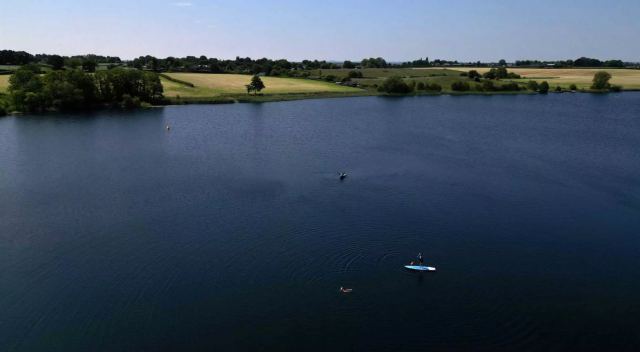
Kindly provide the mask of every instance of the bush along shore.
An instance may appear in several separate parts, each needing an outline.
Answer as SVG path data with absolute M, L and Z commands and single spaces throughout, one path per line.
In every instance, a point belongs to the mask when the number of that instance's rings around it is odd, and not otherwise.
M 158 74 L 134 69 L 116 68 L 109 70 L 89 73 L 79 69 L 55 70 L 41 73 L 38 66 L 32 65 L 25 65 L 15 71 L 9 79 L 8 94 L 0 95 L 0 113 L 9 111 L 22 112 L 72 111 L 83 110 L 114 106 L 125 108 L 133 108 L 155 104 L 162 104 L 167 103 L 162 94 L 163 88 Z

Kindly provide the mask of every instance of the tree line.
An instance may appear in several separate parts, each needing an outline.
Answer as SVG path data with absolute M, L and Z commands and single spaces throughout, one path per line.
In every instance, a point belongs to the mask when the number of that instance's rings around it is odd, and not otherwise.
M 24 51 L 0 50 L 0 65 L 24 65 L 33 63 L 36 64 L 44 64 L 54 66 L 61 66 L 72 64 L 75 62 L 81 63 L 84 61 L 91 61 L 97 64 L 119 64 L 123 62 L 119 57 L 111 56 L 93 55 L 95 54 L 68 56 L 64 56 L 52 54 L 38 54 L 34 55 Z
M 54 69 L 61 69 L 62 67 L 79 68 L 92 73 L 100 63 L 110 68 L 125 64 L 130 67 L 158 72 L 190 72 L 223 73 L 261 74 L 269 76 L 281 76 L 304 77 L 308 70 L 346 68 L 344 69 L 367 68 L 422 67 L 460 66 L 464 65 L 456 60 L 431 60 L 427 57 L 401 63 L 390 63 L 381 57 L 373 58 L 365 58 L 358 62 L 347 60 L 341 63 L 318 60 L 303 60 L 298 62 L 281 59 L 276 60 L 265 58 L 256 59 L 237 57 L 233 59 L 227 59 L 209 58 L 203 55 L 198 57 L 194 56 L 157 58 L 148 54 L 125 62 L 116 56 L 86 55 L 67 56 L 43 54 L 34 55 L 23 51 L 0 50 L 0 65 L 23 65 L 31 63 L 47 65 Z M 607 67 L 616 68 L 635 65 L 621 60 L 609 60 L 603 61 L 596 59 L 583 57 L 573 60 L 544 61 L 534 60 L 519 60 L 514 63 L 515 66 L 556 67 Z M 477 61 L 463 64 L 480 67 L 494 67 L 507 66 L 507 61 L 501 60 L 496 63 L 490 63 Z
M 630 66 L 634 66 L 634 63 L 624 62 L 621 60 L 610 60 L 602 61 L 597 59 L 584 57 L 573 60 L 542 61 L 536 60 L 519 60 L 515 61 L 515 66 L 522 67 L 550 67 L 548 66 L 557 67 L 569 68 L 576 67 L 598 67 L 621 68 Z

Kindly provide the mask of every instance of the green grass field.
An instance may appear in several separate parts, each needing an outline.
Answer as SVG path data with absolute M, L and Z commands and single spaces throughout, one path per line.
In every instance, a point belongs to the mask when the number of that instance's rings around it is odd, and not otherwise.
M 247 95 L 245 85 L 249 83 L 251 79 L 251 75 L 231 74 L 211 74 L 189 73 L 167 73 L 167 75 L 175 79 L 191 83 L 196 87 L 190 87 L 186 85 L 168 80 L 163 78 L 162 82 L 164 89 L 164 95 L 169 98 L 204 98 L 226 96 L 240 96 Z M 293 94 L 356 94 L 363 91 L 360 89 L 341 86 L 334 83 L 294 78 L 261 77 L 266 87 L 260 92 L 263 96 Z

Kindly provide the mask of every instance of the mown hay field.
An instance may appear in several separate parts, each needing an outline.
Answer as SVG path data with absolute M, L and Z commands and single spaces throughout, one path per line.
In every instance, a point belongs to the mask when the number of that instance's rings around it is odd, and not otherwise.
M 620 85 L 625 89 L 640 89 L 640 70 L 632 69 L 591 68 L 572 68 L 568 69 L 558 68 L 508 68 L 508 71 L 516 73 L 522 76 L 523 80 L 514 80 L 517 81 L 527 80 L 548 81 L 552 87 L 558 85 L 565 88 L 572 84 L 576 84 L 577 88 L 590 88 L 594 74 L 598 71 L 607 71 L 612 75 L 611 84 Z M 487 72 L 490 68 L 459 67 L 454 69 L 465 72 L 471 70 L 476 70 L 481 73 Z
M 190 73 L 167 73 L 167 75 L 175 79 L 191 83 L 196 87 L 190 87 L 186 85 L 170 81 L 166 79 L 162 79 L 162 83 L 164 88 L 164 95 L 168 97 L 211 97 L 232 94 L 247 94 L 245 85 L 249 83 L 251 79 L 251 75 L 233 74 L 212 74 Z M 360 89 L 342 86 L 333 83 L 311 80 L 292 78 L 268 77 L 261 77 L 266 87 L 260 93 L 265 95 L 276 94 L 319 93 L 356 93 L 361 91 Z

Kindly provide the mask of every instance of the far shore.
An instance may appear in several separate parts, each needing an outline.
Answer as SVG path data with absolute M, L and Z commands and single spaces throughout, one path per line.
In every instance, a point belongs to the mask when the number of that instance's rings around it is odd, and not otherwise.
M 132 73 L 129 78 L 144 77 L 155 81 L 154 85 L 139 85 L 143 87 L 157 87 L 151 94 L 153 99 L 144 100 L 136 97 L 127 97 L 128 101 L 121 101 L 116 98 L 112 101 L 98 100 L 98 104 L 88 104 L 80 108 L 88 110 L 117 106 L 126 108 L 173 105 L 196 104 L 259 103 L 312 99 L 322 99 L 369 96 L 433 96 L 448 95 L 453 96 L 480 95 L 484 96 L 501 95 L 579 93 L 604 94 L 625 91 L 640 91 L 640 70 L 630 69 L 613 69 L 608 71 L 594 68 L 569 68 L 565 69 L 525 68 L 452 67 L 440 68 L 408 68 L 321 69 L 304 71 L 304 77 L 254 75 L 234 73 L 210 73 L 166 72 L 158 74 L 147 70 L 131 70 L 117 68 L 111 71 L 96 72 L 95 76 L 108 77 Z M 0 108 L 0 114 L 14 114 L 10 110 L 31 111 L 35 109 L 11 109 L 10 98 L 8 94 L 9 75 L 0 75 L 0 103 L 4 100 L 4 111 Z M 596 73 L 608 76 L 602 89 L 592 89 Z M 59 108 L 53 105 L 40 108 L 34 111 L 76 110 Z M 258 89 L 252 89 L 250 83 L 256 79 L 263 85 Z M 31 73 L 36 80 L 47 74 Z M 94 74 L 84 73 L 89 80 Z

